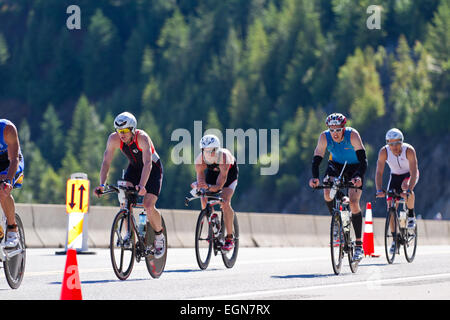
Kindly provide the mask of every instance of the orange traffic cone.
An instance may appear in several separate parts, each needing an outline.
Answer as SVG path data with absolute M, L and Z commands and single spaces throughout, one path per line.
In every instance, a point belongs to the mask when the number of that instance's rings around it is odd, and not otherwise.
M 61 295 L 60 300 L 82 300 L 81 288 L 81 284 L 79 276 L 76 254 L 76 249 L 67 249 L 67 256 L 64 275 L 62 285 Z
M 363 248 L 365 256 L 375 257 L 379 257 L 379 255 L 375 255 L 374 252 L 374 236 L 373 231 L 372 210 L 371 204 L 369 201 L 366 206 L 365 221 L 365 228 L 363 238 Z

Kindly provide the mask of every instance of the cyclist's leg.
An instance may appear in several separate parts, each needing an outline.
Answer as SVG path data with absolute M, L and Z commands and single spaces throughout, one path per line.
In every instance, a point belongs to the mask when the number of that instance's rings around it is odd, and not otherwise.
M 357 245 L 362 245 L 362 214 L 360 204 L 360 199 L 362 194 L 362 190 L 358 189 L 349 189 L 348 193 L 350 200 L 350 209 L 352 213 L 352 224 L 355 232 L 356 242 Z M 350 181 L 352 177 L 354 177 L 359 167 L 359 164 L 351 164 L 346 167 L 344 172 L 344 176 L 346 181 Z M 363 187 L 364 181 L 364 177 L 360 177 Z
M 0 192 L 0 200 L 1 206 L 5 215 L 7 219 L 7 224 L 14 227 L 9 229 L 8 231 L 17 232 L 17 229 L 15 217 L 15 202 L 12 194 L 8 194 L 2 190 Z M 22 188 L 24 163 L 23 158 L 21 158 L 18 168 L 13 179 L 12 184 L 14 188 Z M 6 179 L 8 174 L 9 166 L 9 161 L 0 163 L 0 181 Z
M 329 160 L 328 164 L 323 181 L 325 182 L 325 180 L 329 179 L 333 179 L 334 177 L 339 176 L 339 169 L 341 169 L 340 165 Z M 334 205 L 334 199 L 330 199 L 330 189 L 323 189 L 324 199 L 328 209 L 331 215 L 333 213 Z
M 224 213 L 224 220 L 225 226 L 227 233 L 228 238 L 232 237 L 233 231 L 234 211 L 231 206 L 231 199 L 233 195 L 238 182 L 238 173 L 239 171 L 237 165 L 235 165 L 230 168 L 227 175 L 227 179 L 222 190 L 222 196 L 223 202 L 221 206 Z
M 147 183 L 145 187 L 147 192 L 147 193 L 144 197 L 144 201 L 143 205 L 146 210 L 148 220 L 156 233 L 161 233 L 162 229 L 161 213 L 159 211 L 156 207 L 156 203 L 158 199 L 161 189 L 163 177 L 163 169 L 162 165 L 160 161 L 153 163 L 152 169 Z
M 212 185 L 216 184 L 217 178 L 220 172 L 207 169 L 206 172 L 205 176 L 205 180 L 206 184 L 211 185 Z M 207 202 L 207 198 L 201 198 L 201 203 L 202 209 L 205 209 L 206 207 Z M 211 212 L 214 212 L 214 207 L 212 205 L 211 209 Z
M 224 215 L 224 220 L 226 232 L 226 235 L 232 235 L 233 231 L 233 227 L 234 211 L 231 205 L 231 199 L 234 193 L 235 185 L 236 187 L 237 180 L 235 180 L 236 182 L 233 186 L 233 184 L 228 187 L 224 187 L 222 190 L 222 194 L 221 196 L 223 200 L 223 202 L 221 205 Z
M 406 203 L 409 213 L 411 213 L 414 211 L 415 201 L 415 196 L 414 191 L 411 190 L 411 193 L 408 195 Z M 410 177 L 407 177 L 402 181 L 401 188 L 403 191 L 407 191 L 409 188 Z M 417 176 L 416 184 L 418 182 L 419 176 Z
M 350 209 L 352 213 L 352 224 L 354 228 L 356 239 L 357 242 L 361 242 L 362 230 L 362 216 L 360 204 L 360 199 L 362 194 L 362 190 L 356 189 L 350 189 L 349 191 L 350 205 Z

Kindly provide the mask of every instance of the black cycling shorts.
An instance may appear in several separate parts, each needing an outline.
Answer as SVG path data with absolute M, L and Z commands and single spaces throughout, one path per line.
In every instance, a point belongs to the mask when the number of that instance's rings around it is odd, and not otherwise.
M 149 178 L 145 186 L 146 192 L 159 196 L 161 189 L 163 177 L 163 168 L 162 164 L 160 160 L 156 162 L 152 162 L 152 167 Z M 137 167 L 129 165 L 126 171 L 124 176 L 124 180 L 128 181 L 134 184 L 134 185 L 138 185 L 140 181 L 142 171 L 142 167 Z
M 325 176 L 339 177 L 341 173 L 342 169 L 344 165 L 333 161 L 329 161 L 327 169 L 325 173 Z M 349 182 L 355 175 L 360 166 L 359 162 L 356 164 L 347 164 L 343 173 L 344 181 Z M 364 183 L 364 177 L 360 177 L 362 184 L 361 188 L 362 187 Z
M 233 184 L 233 182 L 237 181 L 238 177 L 238 172 L 239 172 L 237 164 L 233 164 L 235 165 L 232 165 L 228 172 L 227 177 L 227 179 L 224 185 L 224 187 L 231 187 L 229 186 Z M 215 170 L 207 169 L 206 172 L 206 183 L 211 185 L 215 185 L 217 181 L 218 175 L 219 177 L 220 171 L 219 170 Z M 233 190 L 235 186 L 236 185 L 234 185 Z

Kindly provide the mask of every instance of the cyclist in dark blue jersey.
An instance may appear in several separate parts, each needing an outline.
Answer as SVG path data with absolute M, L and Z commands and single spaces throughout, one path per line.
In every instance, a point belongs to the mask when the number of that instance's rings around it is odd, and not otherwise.
M 163 167 L 159 156 L 155 149 L 151 139 L 145 131 L 136 128 L 137 124 L 136 118 L 130 112 L 123 112 L 115 118 L 114 125 L 116 131 L 109 136 L 100 172 L 100 185 L 93 191 L 98 197 L 104 189 L 111 163 L 116 149 L 120 149 L 124 155 L 128 158 L 129 164 L 123 179 L 134 185 L 138 191 L 138 195 L 144 196 L 143 205 L 147 214 L 147 218 L 155 232 L 155 258 L 159 258 L 163 256 L 165 252 L 165 241 L 162 224 L 161 214 L 155 206 L 161 190 L 163 175 Z
M 19 139 L 17 130 L 15 126 L 11 121 L 4 119 L 0 119 L 0 202 L 7 219 L 7 237 L 5 243 L 6 247 L 15 247 L 19 242 L 19 234 L 15 218 L 15 203 L 11 192 L 13 188 L 21 188 L 23 179 L 24 162 L 20 147 Z M 0 230 L 2 234 L 4 231 Z
M 345 126 L 346 122 L 346 117 L 339 113 L 333 113 L 327 117 L 326 122 L 328 130 L 322 132 L 319 138 L 312 163 L 312 178 L 309 182 L 309 186 L 313 188 L 319 186 L 319 166 L 327 150 L 330 152 L 330 156 L 324 180 L 325 183 L 329 178 L 339 176 L 346 162 L 346 164 L 343 175 L 346 180 L 351 182 L 357 187 L 362 187 L 364 175 L 367 167 L 367 162 L 365 150 L 363 143 L 359 134 L 355 129 Z M 352 214 L 352 223 L 355 231 L 356 239 L 356 246 L 354 260 L 361 260 L 363 255 L 362 243 L 361 239 L 362 231 L 362 217 L 360 205 L 360 201 L 362 190 L 356 189 L 349 189 L 350 207 Z M 330 189 L 324 189 L 324 199 L 331 214 L 333 210 L 333 201 L 330 197 Z

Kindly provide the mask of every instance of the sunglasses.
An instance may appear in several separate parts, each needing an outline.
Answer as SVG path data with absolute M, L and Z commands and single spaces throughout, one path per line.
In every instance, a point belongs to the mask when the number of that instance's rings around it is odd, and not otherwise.
M 119 129 L 115 131 L 122 134 L 123 134 L 131 132 L 131 129 L 129 128 L 125 128 L 123 129 Z
M 401 141 L 389 142 L 387 140 L 387 144 L 391 146 L 401 145 L 403 143 Z
M 329 128 L 330 133 L 338 132 L 336 133 L 338 133 L 343 131 L 344 129 L 345 128 L 341 128 L 333 129 Z
M 214 149 L 203 149 L 203 151 L 207 154 L 211 154 L 217 151 L 217 148 L 212 148 Z

